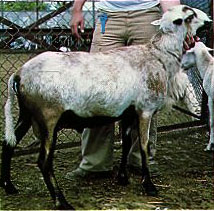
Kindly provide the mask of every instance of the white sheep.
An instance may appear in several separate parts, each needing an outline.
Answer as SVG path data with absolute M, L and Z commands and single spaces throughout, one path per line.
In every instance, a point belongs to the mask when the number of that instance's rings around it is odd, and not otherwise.
M 182 55 L 183 42 L 187 34 L 195 35 L 198 28 L 204 25 L 205 21 L 210 21 L 207 16 L 183 5 L 172 8 L 166 12 L 158 23 L 160 24 L 160 31 L 148 45 L 142 45 L 119 48 L 111 51 L 101 53 L 69 52 L 65 53 L 59 52 L 48 52 L 40 54 L 23 65 L 19 71 L 11 76 L 8 85 L 8 99 L 5 107 L 6 123 L 6 137 L 3 143 L 1 184 L 8 193 L 17 192 L 10 179 L 10 164 L 14 148 L 31 126 L 36 137 L 41 140 L 41 150 L 38 163 L 46 184 L 58 209 L 74 209 L 66 201 L 58 185 L 53 172 L 52 164 L 57 132 L 61 127 L 70 127 L 80 131 L 86 127 L 91 127 L 108 123 L 122 119 L 123 155 L 118 177 L 121 184 L 127 184 L 128 180 L 126 169 L 127 156 L 130 146 L 130 133 L 126 133 L 134 121 L 138 122 L 142 162 L 142 185 L 148 195 L 156 195 L 157 191 L 151 180 L 147 160 L 147 148 L 151 116 L 164 105 L 170 95 L 174 95 L 178 86 L 173 86 L 174 78 L 180 70 L 180 62 Z M 14 131 L 11 111 L 13 104 L 14 92 L 17 96 L 20 110 L 19 120 Z
M 182 59 L 182 67 L 186 69 L 187 69 L 195 65 L 197 65 L 196 66 L 200 73 L 200 75 L 203 80 L 203 87 L 205 91 L 208 96 L 209 119 L 210 131 L 210 139 L 208 144 L 206 148 L 206 150 L 210 150 L 214 151 L 214 59 L 209 52 L 210 50 L 212 51 L 214 50 L 207 47 L 201 42 L 196 42 L 194 48 L 192 48 L 185 53 Z

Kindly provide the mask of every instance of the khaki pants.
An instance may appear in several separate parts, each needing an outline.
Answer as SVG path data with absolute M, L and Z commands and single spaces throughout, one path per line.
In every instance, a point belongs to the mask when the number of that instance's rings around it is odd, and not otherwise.
M 156 32 L 158 30 L 150 23 L 155 20 L 160 19 L 160 11 L 159 7 L 155 7 L 150 9 L 141 11 L 117 12 L 111 13 L 107 13 L 108 19 L 105 26 L 105 34 L 101 33 L 101 24 L 98 18 L 96 27 L 94 32 L 92 44 L 91 48 L 91 52 L 95 52 L 104 51 L 127 45 L 146 44 Z M 113 153 L 114 131 L 114 124 L 110 124 L 110 125 L 102 127 L 91 129 L 85 129 L 82 136 L 82 160 L 79 167 L 85 170 L 94 172 L 103 171 L 107 171 L 112 170 L 113 164 Z M 141 158 L 139 150 L 139 145 L 137 140 L 133 144 L 128 157 L 128 163 L 135 166 L 141 166 Z M 157 119 L 158 118 L 154 117 L 151 124 L 150 137 L 150 143 L 155 145 L 157 137 Z M 155 147 L 151 147 L 152 151 Z

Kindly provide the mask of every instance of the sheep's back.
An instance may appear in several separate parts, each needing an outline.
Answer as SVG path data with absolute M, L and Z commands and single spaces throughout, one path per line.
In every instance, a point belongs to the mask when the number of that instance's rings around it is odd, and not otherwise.
M 39 99 L 39 102 L 49 103 L 51 105 L 57 103 L 62 106 L 64 110 L 74 110 L 79 116 L 88 117 L 95 115 L 114 116 L 119 116 L 131 104 L 135 97 L 136 93 L 136 85 L 139 79 L 139 73 L 131 67 L 128 61 L 124 60 L 121 56 L 97 54 L 91 54 L 82 52 L 78 53 L 68 53 L 46 52 L 36 57 L 25 64 L 20 71 L 21 83 L 21 90 L 23 95 L 30 95 L 32 99 Z

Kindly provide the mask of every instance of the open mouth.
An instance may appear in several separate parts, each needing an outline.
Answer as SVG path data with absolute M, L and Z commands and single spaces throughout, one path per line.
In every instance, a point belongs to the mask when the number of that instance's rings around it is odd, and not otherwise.
M 195 42 L 200 40 L 200 38 L 196 35 L 194 36 L 190 33 L 188 33 L 183 43 L 183 53 L 184 53 L 188 50 L 194 47 L 195 46 Z
M 209 24 L 204 24 L 204 25 L 197 29 L 196 33 L 197 34 L 193 36 L 191 33 L 187 33 L 187 35 L 184 42 L 183 43 L 183 53 L 184 53 L 188 50 L 194 47 L 195 46 L 195 42 L 201 41 L 200 40 L 200 38 L 205 37 L 209 34 L 210 28 L 210 24 L 208 23 Z

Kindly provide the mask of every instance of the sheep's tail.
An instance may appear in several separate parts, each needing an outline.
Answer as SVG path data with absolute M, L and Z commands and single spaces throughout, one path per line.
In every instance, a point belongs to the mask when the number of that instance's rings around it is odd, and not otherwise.
M 5 140 L 7 144 L 13 147 L 16 145 L 16 139 L 14 125 L 14 121 L 12 113 L 12 110 L 14 106 L 15 91 L 14 90 L 14 82 L 15 72 L 14 75 L 13 73 L 9 79 L 8 84 L 8 97 L 4 108 L 5 116 Z

